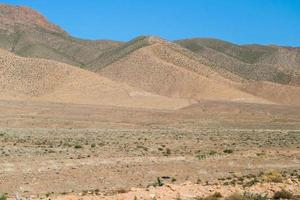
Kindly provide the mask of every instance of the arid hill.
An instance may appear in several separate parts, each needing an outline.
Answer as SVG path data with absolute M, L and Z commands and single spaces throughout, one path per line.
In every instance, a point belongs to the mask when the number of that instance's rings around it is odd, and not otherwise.
M 238 45 L 223 41 L 214 39 L 205 39 L 197 38 L 195 39 L 188 39 L 175 41 L 180 45 L 196 53 L 199 58 L 204 58 L 208 60 L 213 67 L 225 69 L 248 80 L 261 81 L 268 81 L 283 84 L 295 85 L 300 86 L 300 49 L 296 48 L 275 46 L 251 45 Z
M 110 52 L 110 56 L 103 56 L 98 62 L 98 67 L 93 69 L 102 75 L 117 81 L 127 83 L 133 86 L 139 87 L 147 91 L 162 95 L 171 97 L 186 98 L 201 100 L 201 99 L 220 100 L 242 101 L 255 102 L 267 102 L 262 99 L 256 97 L 240 90 L 236 88 L 236 84 L 232 81 L 223 77 L 209 67 L 200 63 L 189 51 L 175 44 L 156 37 L 140 37 L 121 47 L 117 48 Z
M 134 40 L 134 47 L 131 42 L 125 43 L 108 40 L 103 40 L 95 41 L 78 39 L 71 36 L 59 27 L 51 23 L 43 16 L 33 9 L 21 6 L 13 6 L 2 4 L 0 6 L 0 48 L 6 49 L 22 56 L 29 57 L 33 57 L 46 58 L 82 67 L 97 67 L 106 65 L 124 54 L 112 55 L 116 48 L 124 50 L 123 53 L 128 53 L 147 44 L 142 41 L 138 43 Z M 300 49 L 296 48 L 275 46 L 251 45 L 237 45 L 220 40 L 212 39 L 195 38 L 175 41 L 181 46 L 194 52 L 202 63 L 208 65 L 216 70 L 224 70 L 250 80 L 268 81 L 282 84 L 299 85 L 300 81 Z M 136 40 L 141 40 L 142 36 Z
M 121 46 L 106 52 L 100 56 L 97 62 L 92 63 L 89 69 L 116 81 L 125 83 L 153 93 L 170 97 L 174 97 L 187 98 L 199 100 L 220 100 L 248 102 L 267 103 L 273 102 L 274 103 L 299 105 L 300 90 L 299 87 L 279 84 L 274 81 L 252 80 L 238 74 L 223 67 L 217 67 L 212 64 L 209 59 L 199 56 L 191 51 L 171 42 L 155 37 L 139 37 Z
M 105 40 L 94 41 L 77 39 L 69 35 L 59 27 L 51 23 L 44 17 L 36 11 L 30 8 L 21 6 L 13 6 L 2 4 L 0 6 L 0 48 L 8 50 L 22 56 L 29 57 L 33 57 L 50 59 L 78 66 L 83 67 L 95 59 L 104 51 L 119 45 L 120 42 Z
M 291 105 L 300 105 L 300 52 L 299 48 L 295 48 L 272 46 L 250 45 L 241 46 L 214 39 L 189 39 L 172 42 L 154 36 L 142 36 L 125 43 L 107 40 L 93 41 L 77 39 L 71 36 L 59 27 L 51 23 L 44 17 L 34 10 L 26 7 L 18 6 L 0 5 L 0 47 L 23 57 L 44 58 L 81 67 L 111 79 L 119 84 L 157 95 L 178 100 L 178 98 L 188 99 L 192 102 L 204 100 L 286 104 Z M 47 79 L 45 86 L 52 88 L 52 81 L 56 80 Z M 38 94 L 41 90 L 33 90 Z M 16 87 L 14 84 L 9 87 Z
M 151 94 L 129 86 L 115 82 L 91 72 L 75 67 L 69 65 L 43 59 L 25 58 L 17 56 L 4 50 L 0 50 L 0 99 L 19 100 L 43 101 L 67 103 L 117 106 L 150 108 L 171 109 L 179 108 L 190 104 L 190 101 L 186 100 L 174 99 Z

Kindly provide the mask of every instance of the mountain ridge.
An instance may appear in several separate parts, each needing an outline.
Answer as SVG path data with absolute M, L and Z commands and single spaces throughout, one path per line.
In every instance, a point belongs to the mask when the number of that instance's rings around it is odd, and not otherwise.
M 170 99 L 187 99 L 192 101 L 213 100 L 264 103 L 271 103 L 300 105 L 300 53 L 300 49 L 274 46 L 252 45 L 239 45 L 216 39 L 199 38 L 171 41 L 166 40 L 157 36 L 139 36 L 128 42 L 122 42 L 107 40 L 99 40 L 93 41 L 74 38 L 57 26 L 53 24 L 40 14 L 29 8 L 24 7 L 1 5 L 0 11 L 0 47 L 23 57 L 51 60 L 83 68 L 87 72 L 83 74 L 88 74 L 87 69 L 95 76 L 105 77 L 120 85 L 121 89 L 125 85 L 137 89 L 137 93 L 147 93 Z M 282 96 L 278 91 L 284 94 Z

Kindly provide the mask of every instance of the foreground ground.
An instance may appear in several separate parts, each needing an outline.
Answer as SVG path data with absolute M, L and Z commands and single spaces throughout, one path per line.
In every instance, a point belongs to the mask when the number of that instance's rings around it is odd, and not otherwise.
M 17 191 L 22 196 L 33 198 L 84 199 L 98 198 L 117 199 L 179 199 L 190 199 L 206 196 L 219 191 L 225 196 L 237 191 L 246 191 L 262 193 L 269 193 L 285 189 L 299 196 L 300 158 L 300 109 L 296 107 L 243 104 L 230 104 L 219 102 L 204 102 L 191 107 L 175 111 L 151 110 L 98 107 L 80 105 L 46 104 L 23 102 L 11 102 L 1 101 L 0 136 L 0 193 L 7 193 L 8 197 L 13 197 Z

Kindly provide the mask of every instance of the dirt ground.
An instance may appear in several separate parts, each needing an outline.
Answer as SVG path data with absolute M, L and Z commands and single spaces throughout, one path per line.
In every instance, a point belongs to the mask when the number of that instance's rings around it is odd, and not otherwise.
M 290 190 L 296 194 L 299 188 L 300 170 L 300 107 L 294 107 L 270 105 L 232 104 L 221 102 L 202 102 L 196 105 L 176 111 L 132 109 L 83 105 L 72 105 L 44 103 L 0 101 L 0 170 L 0 193 L 5 193 L 11 198 L 17 193 L 25 197 L 33 199 L 43 198 L 60 199 L 97 199 L 101 198 L 114 199 L 175 199 L 179 196 L 183 199 L 206 195 L 221 189 L 224 195 L 244 189 L 251 191 L 264 191 L 260 188 L 277 188 Z M 284 179 L 278 183 L 263 180 L 263 174 L 269 171 L 279 173 Z

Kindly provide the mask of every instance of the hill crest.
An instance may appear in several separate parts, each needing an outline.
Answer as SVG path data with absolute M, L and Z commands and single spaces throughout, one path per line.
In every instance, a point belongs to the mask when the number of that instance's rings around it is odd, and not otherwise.
M 3 4 L 0 4 L 0 14 L 1 26 L 5 25 L 7 29 L 14 29 L 16 26 L 20 28 L 29 27 L 41 27 L 49 31 L 57 32 L 61 33 L 65 33 L 60 27 L 51 23 L 41 14 L 35 10 L 31 8 L 23 6 L 15 6 Z

